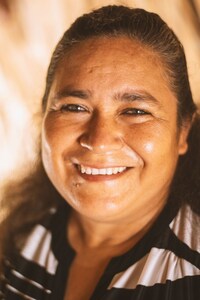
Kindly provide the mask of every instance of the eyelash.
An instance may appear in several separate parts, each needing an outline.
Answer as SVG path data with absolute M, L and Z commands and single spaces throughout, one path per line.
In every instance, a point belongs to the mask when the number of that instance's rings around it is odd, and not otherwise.
M 125 110 L 124 109 L 123 114 L 124 114 L 132 116 L 132 115 L 137 116 L 149 115 L 150 113 L 144 110 L 135 108 L 129 108 Z
M 59 110 L 62 112 L 66 112 L 77 113 L 86 112 L 89 110 L 85 107 L 77 104 L 65 104 L 61 106 Z M 141 116 L 150 115 L 150 113 L 142 109 L 132 108 L 126 108 L 122 113 L 122 115 L 133 116 Z
M 76 113 L 89 111 L 83 106 L 82 106 L 75 104 L 65 104 L 61 106 L 60 110 L 63 112 L 67 111 L 70 112 L 74 112 Z

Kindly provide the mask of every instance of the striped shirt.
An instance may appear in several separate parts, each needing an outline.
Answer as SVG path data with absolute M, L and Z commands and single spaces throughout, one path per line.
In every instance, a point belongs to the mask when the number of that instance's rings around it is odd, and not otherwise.
M 120 300 L 124 299 L 139 300 L 196 300 L 200 299 L 200 217 L 191 210 L 189 206 L 184 206 L 174 213 L 168 204 L 150 230 L 134 247 L 124 254 L 113 258 L 108 265 L 94 291 L 91 300 Z M 51 212 L 42 222 L 34 227 L 27 240 L 25 245 L 20 254 L 5 263 L 6 267 L 5 277 L 1 280 L 0 291 L 0 299 L 17 300 L 25 299 L 32 300 L 48 299 L 63 300 L 64 296 L 65 286 L 70 266 L 75 255 L 74 251 L 67 242 L 66 235 L 66 225 L 69 208 L 62 208 L 55 212 Z M 77 281 L 77 289 L 79 284 Z

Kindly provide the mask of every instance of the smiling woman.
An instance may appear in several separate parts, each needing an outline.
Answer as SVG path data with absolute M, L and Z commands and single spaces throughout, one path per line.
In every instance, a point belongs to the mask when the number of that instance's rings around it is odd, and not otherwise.
M 179 154 L 183 154 L 187 149 L 186 140 L 189 124 L 184 126 L 177 135 L 177 101 L 170 88 L 160 59 L 157 54 L 148 49 L 142 48 L 141 44 L 126 37 L 101 37 L 89 39 L 74 47 L 72 52 L 64 58 L 57 70 L 50 92 L 44 117 L 42 136 L 42 153 L 44 166 L 50 179 L 61 194 L 80 214 L 99 221 L 123 221 L 127 226 L 135 214 L 141 222 L 141 211 L 145 216 L 144 225 L 150 222 L 159 211 L 163 208 L 176 165 Z M 106 174 L 97 176 L 103 169 Z M 134 229 L 129 225 L 131 235 Z M 137 222 L 135 217 L 133 227 L 135 227 Z M 118 174 L 112 174 L 116 169 Z M 106 58 L 102 54 L 106 52 Z M 123 170 L 120 174 L 117 170 Z M 153 184 L 156 179 L 157 185 Z M 70 73 L 70 77 L 65 75 Z M 70 189 L 65 188 L 69 185 Z
M 66 32 L 56 48 L 49 66 L 43 102 L 43 121 L 41 131 L 41 160 L 36 171 L 21 184 L 20 196 L 13 195 L 15 204 L 1 226 L 2 240 L 2 264 L 3 268 L 1 293 L 5 299 L 63 299 L 67 300 L 110 299 L 162 299 L 171 300 L 175 298 L 194 300 L 199 291 L 200 273 L 199 233 L 200 191 L 198 182 L 200 177 L 199 159 L 200 147 L 199 117 L 191 95 L 183 49 L 176 37 L 158 15 L 139 9 L 132 9 L 121 6 L 107 6 L 78 18 Z

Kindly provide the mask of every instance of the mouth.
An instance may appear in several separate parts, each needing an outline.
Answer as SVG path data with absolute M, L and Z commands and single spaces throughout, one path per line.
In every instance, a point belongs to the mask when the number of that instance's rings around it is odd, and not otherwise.
M 103 168 L 94 168 L 82 165 L 77 164 L 76 167 L 83 178 L 90 180 L 105 180 L 114 179 L 119 176 L 125 173 L 129 168 L 124 166 Z

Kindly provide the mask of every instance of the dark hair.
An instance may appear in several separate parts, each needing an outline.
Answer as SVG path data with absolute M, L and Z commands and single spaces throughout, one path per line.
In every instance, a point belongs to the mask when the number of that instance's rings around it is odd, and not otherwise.
M 50 63 L 46 80 L 46 88 L 43 99 L 43 109 L 45 109 L 47 100 L 52 83 L 59 63 L 67 52 L 75 45 L 90 38 L 106 37 L 110 38 L 113 37 L 126 36 L 131 39 L 138 41 L 159 55 L 160 58 L 164 65 L 170 86 L 178 101 L 178 121 L 180 122 L 187 118 L 191 119 L 196 107 L 193 101 L 188 78 L 186 61 L 183 47 L 173 32 L 167 25 L 157 14 L 148 12 L 142 9 L 137 9 L 113 5 L 115 6 L 106 6 L 78 18 L 64 34 L 62 38 L 59 42 L 54 52 Z
M 183 48 L 181 44 L 173 32 L 160 17 L 156 14 L 148 12 L 142 9 L 133 9 L 122 6 L 106 6 L 78 18 L 66 32 L 58 44 L 53 54 L 48 70 L 46 82 L 46 87 L 42 102 L 43 110 L 45 110 L 50 89 L 59 64 L 66 53 L 72 49 L 74 45 L 91 38 L 106 37 L 111 38 L 113 37 L 126 36 L 141 43 L 146 47 L 157 53 L 163 64 L 171 90 L 176 95 L 178 106 L 178 120 L 180 125 L 184 124 L 184 121 L 191 121 L 197 108 L 193 101 L 189 83 L 185 56 Z M 57 206 L 61 197 L 50 182 L 43 170 L 42 164 L 39 164 L 39 169 L 23 182 L 17 190 L 17 195 L 6 196 L 4 201 L 5 206 L 9 204 L 9 200 L 12 196 L 12 202 L 15 202 L 14 208 L 10 205 L 11 212 L 1 225 L 0 232 L 1 243 L 4 247 L 3 252 L 8 254 L 8 250 L 12 248 L 13 244 L 20 246 L 27 233 L 26 228 L 30 229 L 42 216 L 49 211 L 49 207 L 53 205 Z M 180 205 L 184 202 L 190 205 L 194 211 L 200 213 L 200 135 L 200 122 L 199 115 L 196 113 L 188 139 L 189 149 L 187 153 L 179 159 L 177 169 L 172 183 L 170 196 L 168 201 L 173 201 L 174 205 Z M 15 186 L 11 191 L 15 191 Z

